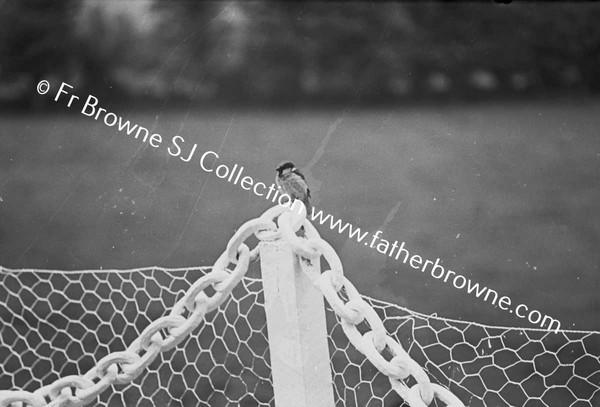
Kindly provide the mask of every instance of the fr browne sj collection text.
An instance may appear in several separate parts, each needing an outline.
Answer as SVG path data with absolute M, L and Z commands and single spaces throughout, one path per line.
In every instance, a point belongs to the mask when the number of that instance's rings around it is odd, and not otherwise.
M 115 127 L 129 135 L 135 134 L 134 138 L 146 143 L 155 149 L 165 145 L 169 154 L 174 157 L 178 157 L 185 162 L 189 162 L 196 156 L 201 155 L 196 153 L 198 145 L 194 144 L 191 148 L 185 145 L 185 139 L 179 135 L 173 136 L 169 142 L 165 143 L 162 136 L 158 133 L 151 134 L 147 128 L 130 122 L 100 106 L 98 98 L 92 95 L 88 95 L 84 102 L 75 94 L 70 91 L 74 88 L 67 83 L 62 82 L 54 97 L 55 102 L 63 101 L 67 107 L 81 106 L 80 113 L 96 120 L 102 120 L 106 126 Z M 256 195 L 284 207 L 289 207 L 301 213 L 306 210 L 299 200 L 294 200 L 287 194 L 280 191 L 274 183 L 269 186 L 262 182 L 257 182 L 250 176 L 241 177 L 245 167 L 234 164 L 231 168 L 224 164 L 214 167 L 219 157 L 218 153 L 210 150 L 205 152 L 200 156 L 199 161 L 201 168 L 208 173 L 214 172 L 217 177 L 235 185 L 239 184 L 241 188 L 248 191 L 252 190 Z M 43 80 L 37 84 L 37 90 L 39 94 L 46 94 L 50 89 L 49 81 Z

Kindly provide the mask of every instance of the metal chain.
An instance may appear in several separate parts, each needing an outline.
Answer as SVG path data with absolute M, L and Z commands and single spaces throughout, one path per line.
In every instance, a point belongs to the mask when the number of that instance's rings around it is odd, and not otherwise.
M 230 240 L 225 251 L 218 259 L 209 273 L 198 279 L 176 303 L 169 314 L 154 321 L 143 330 L 139 337 L 132 342 L 126 350 L 109 354 L 101 359 L 86 374 L 63 377 L 33 392 L 0 390 L 0 407 L 80 407 L 95 401 L 99 394 L 114 384 L 127 384 L 131 382 L 154 361 L 160 353 L 170 350 L 186 339 L 189 335 L 203 320 L 206 314 L 213 311 L 223 303 L 248 270 L 249 263 L 258 259 L 258 245 L 252 252 L 244 242 L 252 234 L 267 236 L 276 231 L 277 226 L 271 221 L 260 218 L 247 222 L 241 226 Z M 204 290 L 211 286 L 214 290 L 213 296 L 208 296 Z M 228 270 L 229 264 L 236 264 L 233 271 Z
M 340 320 L 342 328 L 349 340 L 379 371 L 388 376 L 392 388 L 412 407 L 429 406 L 435 397 L 450 407 L 464 407 L 463 403 L 446 388 L 431 383 L 425 371 L 414 361 L 397 341 L 388 335 L 382 321 L 374 309 L 366 302 L 348 279 L 344 277 L 342 263 L 334 249 L 322 238 L 314 227 L 306 218 L 306 210 L 296 213 L 279 206 L 275 206 L 256 219 L 247 222 L 241 226 L 228 243 L 227 248 L 215 263 L 211 271 L 196 281 L 173 307 L 170 314 L 153 321 L 125 351 L 111 353 L 101 359 L 85 374 L 64 377 L 33 392 L 23 391 L 0 391 L 0 407 L 80 407 L 91 403 L 106 389 L 114 384 L 128 384 L 152 363 L 160 353 L 172 349 L 184 340 L 202 321 L 207 313 L 212 312 L 222 304 L 246 273 L 249 263 L 258 259 L 258 245 L 252 252 L 243 242 L 253 234 L 260 240 L 285 239 L 297 255 L 310 260 L 323 256 L 331 268 L 315 278 L 308 276 L 321 292 Z M 371 329 L 362 335 L 356 327 L 365 320 Z M 418 382 L 410 388 L 402 381 L 411 376 Z M 387 348 L 393 357 L 388 362 L 381 353 Z M 296 233 L 303 225 L 306 237 L 298 237 Z M 209 297 L 205 292 L 206 287 L 213 287 L 215 293 Z M 347 298 L 346 303 L 339 295 L 343 288 Z M 233 271 L 228 270 L 229 264 L 236 264 Z
M 349 280 L 344 277 L 341 261 L 332 247 L 320 237 L 319 233 L 306 218 L 306 211 L 300 214 L 283 210 L 267 211 L 261 218 L 271 220 L 277 217 L 281 237 L 289 243 L 296 254 L 309 260 L 323 256 L 330 268 L 315 278 L 307 274 L 314 284 L 321 292 L 339 319 L 344 333 L 355 348 L 359 351 L 382 373 L 388 376 L 392 388 L 412 407 L 422 407 L 429 406 L 435 398 L 450 407 L 465 407 L 463 403 L 445 387 L 431 383 L 427 374 L 420 365 L 411 358 L 399 342 L 388 336 L 382 321 L 373 307 L 363 300 L 360 294 Z M 361 335 L 357 327 L 363 320 L 367 322 L 371 330 Z M 413 376 L 417 383 L 410 388 L 402 381 Z M 305 227 L 305 238 L 295 235 L 301 225 Z M 382 354 L 385 348 L 393 356 L 388 362 Z M 343 287 L 347 301 L 339 297 Z

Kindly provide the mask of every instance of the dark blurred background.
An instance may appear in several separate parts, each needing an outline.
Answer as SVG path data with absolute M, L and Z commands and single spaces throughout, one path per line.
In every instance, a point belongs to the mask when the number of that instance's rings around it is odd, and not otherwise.
M 411 253 L 443 261 L 443 265 L 543 313 L 561 320 L 563 328 L 599 329 L 600 203 L 600 100 L 600 5 L 592 3 L 539 3 L 343 2 L 63 1 L 0 1 L 0 264 L 6 267 L 64 269 L 133 268 L 151 265 L 174 267 L 212 265 L 238 226 L 266 210 L 269 202 L 202 171 L 197 162 L 186 163 L 103 124 L 51 100 L 60 82 L 68 82 L 78 96 L 95 95 L 102 107 L 163 135 L 164 140 L 180 134 L 189 146 L 197 142 L 199 151 L 218 150 L 223 164 L 241 164 L 253 179 L 271 182 L 276 164 L 290 159 L 306 172 L 317 208 L 371 232 L 382 229 L 384 239 L 404 241 Z M 362 293 L 427 313 L 497 325 L 530 326 L 528 322 L 380 254 L 323 226 L 321 232 L 340 254 L 347 274 Z M 35 91 L 40 79 L 49 80 L 52 91 L 43 97 Z
M 518 3 L 504 5 L 491 2 L 448 4 L 440 2 L 375 3 L 367 2 L 293 2 L 260 1 L 238 2 L 127 1 L 7 0 L 0 7 L 0 100 L 13 106 L 38 106 L 45 101 L 37 96 L 33 85 L 41 78 L 67 81 L 78 88 L 103 97 L 105 101 L 131 99 L 158 105 L 189 101 L 211 104 L 280 104 L 349 102 L 376 104 L 441 98 L 459 99 L 572 92 L 595 95 L 600 89 L 600 6 L 592 3 Z

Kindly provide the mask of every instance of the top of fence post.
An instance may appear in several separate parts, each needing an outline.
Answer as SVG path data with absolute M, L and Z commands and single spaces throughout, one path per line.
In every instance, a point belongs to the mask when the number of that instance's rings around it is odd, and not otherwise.
M 318 259 L 311 260 L 312 265 L 302 261 L 293 252 L 290 244 L 282 240 L 261 242 L 259 248 L 265 299 L 265 307 L 274 391 L 275 406 L 280 407 L 334 407 L 333 389 L 323 295 L 311 282 L 308 275 L 320 273 L 320 263 Z

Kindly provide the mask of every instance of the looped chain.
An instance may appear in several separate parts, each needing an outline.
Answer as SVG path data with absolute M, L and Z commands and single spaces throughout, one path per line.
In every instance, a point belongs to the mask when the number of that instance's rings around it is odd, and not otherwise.
M 112 353 L 103 357 L 85 374 L 64 377 L 33 392 L 19 391 L 0 391 L 0 407 L 80 407 L 94 401 L 100 393 L 113 384 L 127 384 L 134 380 L 142 371 L 154 362 L 159 354 L 173 348 L 183 341 L 203 320 L 207 312 L 213 311 L 223 303 L 248 270 L 249 263 L 258 258 L 258 246 L 251 251 L 244 242 L 253 235 L 260 240 L 272 240 L 283 239 L 290 244 L 295 254 L 310 260 L 323 256 L 330 268 L 316 277 L 308 277 L 321 292 L 339 319 L 343 330 L 351 343 L 382 373 L 388 376 L 392 388 L 412 407 L 427 407 L 435 397 L 449 407 L 464 407 L 463 403 L 446 388 L 430 382 L 426 372 L 408 354 L 398 342 L 388 335 L 381 319 L 373 307 L 368 304 L 349 280 L 344 277 L 342 263 L 332 246 L 321 238 L 317 230 L 306 218 L 306 208 L 302 206 L 300 213 L 280 206 L 274 206 L 257 218 L 244 223 L 229 241 L 226 249 L 217 260 L 210 272 L 197 280 L 175 304 L 168 315 L 159 318 L 148 325 L 126 350 Z M 418 383 L 410 388 L 402 381 L 411 375 Z M 356 327 L 365 321 L 370 330 L 362 334 Z M 386 349 L 392 356 L 389 362 L 382 354 Z M 304 237 L 298 237 L 295 232 L 304 227 Z M 205 291 L 211 287 L 212 296 Z M 236 265 L 233 270 L 228 269 L 232 264 Z
M 248 270 L 249 263 L 258 257 L 256 248 L 251 252 L 244 241 L 254 234 L 277 231 L 277 227 L 273 221 L 266 218 L 260 218 L 250 221 L 241 226 L 228 243 L 227 248 L 215 263 L 211 271 L 196 281 L 175 304 L 168 315 L 159 318 L 148 325 L 126 350 L 109 354 L 102 358 L 86 374 L 63 377 L 48 385 L 40 388 L 33 393 L 24 391 L 0 391 L 0 407 L 80 407 L 93 402 L 104 390 L 114 384 L 127 384 L 134 380 L 142 371 L 154 362 L 159 354 L 173 348 L 183 341 L 203 320 L 207 312 L 213 311 L 223 303 Z M 211 286 L 215 294 L 210 296 L 204 291 Z M 233 271 L 228 270 L 229 264 L 236 264 Z
M 424 407 L 430 405 L 424 402 L 423 393 L 419 384 L 416 384 L 409 388 L 403 383 L 397 380 L 389 378 L 392 389 L 398 393 L 411 407 Z M 436 384 L 431 384 L 432 396 L 433 396 L 432 400 L 436 399 L 444 403 L 448 407 L 464 407 L 464 404 L 452 393 L 448 389 Z
M 301 257 L 310 258 L 323 256 L 331 268 L 315 278 L 309 276 L 314 285 L 319 289 L 339 319 L 344 333 L 356 349 L 365 355 L 370 362 L 382 373 L 388 376 L 393 389 L 412 407 L 429 407 L 435 396 L 449 407 L 464 407 L 463 403 L 447 389 L 431 383 L 426 373 L 420 365 L 412 359 L 399 343 L 388 335 L 381 319 L 373 307 L 367 303 L 349 280 L 344 277 L 342 264 L 334 249 L 320 237 L 313 225 L 305 218 L 303 222 L 306 239 L 296 235 L 296 229 L 291 221 L 298 222 L 291 213 L 282 211 L 269 214 L 279 213 L 278 222 L 282 237 L 291 245 L 294 252 Z M 410 390 L 402 381 L 411 376 L 418 382 Z M 356 327 L 366 321 L 371 329 L 362 335 Z M 381 353 L 386 349 L 393 357 L 388 361 Z M 343 289 L 347 298 L 346 302 L 338 295 Z
M 45 406 L 46 403 L 43 397 L 37 394 L 26 391 L 14 391 L 0 390 L 0 407 L 7 407 L 15 405 L 20 402 L 22 406 L 40 407 Z
M 331 307 L 340 318 L 355 325 L 361 323 L 364 319 L 364 315 L 356 308 L 348 306 L 351 302 L 360 302 L 364 301 L 357 290 L 350 281 L 343 277 L 342 287 L 344 287 L 350 301 L 346 305 L 338 295 L 338 291 L 334 288 L 332 279 L 333 271 L 327 269 L 317 280 L 317 286 L 321 291 Z
M 86 404 L 92 402 L 96 397 L 113 383 L 116 381 L 119 370 L 118 364 L 133 364 L 139 360 L 139 356 L 131 352 L 125 351 L 110 354 L 101 359 L 98 363 L 83 376 L 92 381 L 99 379 L 96 384 L 85 389 L 80 389 L 76 390 L 76 396 L 82 400 L 82 404 Z
M 276 227 L 273 222 L 262 218 L 254 219 L 247 222 L 241 227 L 238 230 L 230 240 L 227 246 L 226 252 L 228 257 L 226 258 L 232 263 L 237 263 L 237 259 L 238 251 L 243 242 L 250 236 L 260 231 L 269 230 L 274 230 Z M 220 258 L 217 262 L 219 262 Z
M 79 398 L 73 395 L 73 389 L 80 389 L 84 390 L 94 386 L 93 382 L 83 376 L 72 375 L 60 378 L 51 384 L 43 387 L 33 393 L 45 399 L 49 399 L 50 401 L 47 405 L 52 407 L 57 406 L 73 406 L 78 404 Z

